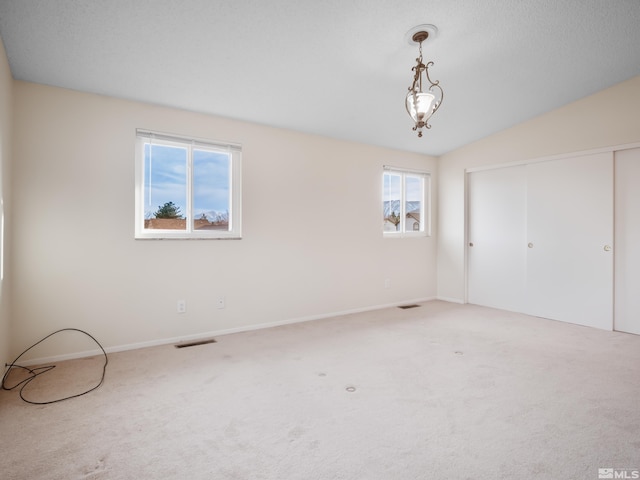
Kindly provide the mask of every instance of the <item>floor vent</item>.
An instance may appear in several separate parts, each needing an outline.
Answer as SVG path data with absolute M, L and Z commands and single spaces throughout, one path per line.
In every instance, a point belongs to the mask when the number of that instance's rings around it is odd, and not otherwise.
M 175 345 L 176 348 L 183 348 L 202 345 L 214 343 L 216 343 L 216 339 L 205 339 L 207 340 L 202 340 L 198 341 L 181 343 Z
M 416 304 L 411 304 L 409 305 L 404 305 L 398 306 L 398 308 L 403 309 L 407 309 L 416 308 L 420 306 Z

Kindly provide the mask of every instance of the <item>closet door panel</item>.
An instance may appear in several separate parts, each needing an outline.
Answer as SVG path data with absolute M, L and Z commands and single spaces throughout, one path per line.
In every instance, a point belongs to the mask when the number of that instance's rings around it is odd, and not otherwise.
M 619 331 L 640 334 L 640 148 L 615 152 L 615 184 L 616 188 L 615 203 L 616 208 L 615 219 L 615 296 L 615 329 Z
M 613 160 L 611 152 L 537 163 L 527 165 L 527 269 L 526 275 L 527 313 L 538 316 L 610 330 L 613 326 L 613 181 Z
M 513 311 L 523 312 L 524 306 L 524 291 L 526 252 L 526 223 L 525 219 L 526 203 L 526 166 L 516 166 L 468 173 L 468 222 L 468 299 L 470 303 Z

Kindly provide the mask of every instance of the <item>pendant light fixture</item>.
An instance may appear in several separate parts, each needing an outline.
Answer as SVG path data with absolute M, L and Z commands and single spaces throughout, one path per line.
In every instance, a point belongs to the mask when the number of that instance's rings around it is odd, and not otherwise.
M 429 74 L 429 69 L 434 63 L 430 61 L 425 65 L 423 62 L 422 47 L 423 43 L 429 38 L 433 38 L 437 33 L 437 28 L 432 25 L 419 25 L 409 31 L 406 36 L 410 44 L 419 44 L 419 56 L 416 60 L 416 65 L 411 69 L 414 73 L 413 81 L 405 100 L 406 107 L 407 111 L 412 118 L 415 124 L 413 130 L 418 132 L 418 137 L 422 137 L 422 128 L 430 129 L 431 127 L 428 122 L 429 118 L 437 111 L 441 104 L 443 96 L 443 91 L 439 84 L 439 81 L 431 81 Z

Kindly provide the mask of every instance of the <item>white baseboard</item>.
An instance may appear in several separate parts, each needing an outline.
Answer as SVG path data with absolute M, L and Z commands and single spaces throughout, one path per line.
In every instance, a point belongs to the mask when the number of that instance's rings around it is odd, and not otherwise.
M 446 302 L 460 304 L 465 304 L 466 302 L 464 300 L 456 298 L 444 297 L 439 296 L 438 295 L 437 300 L 445 301 Z
M 434 297 L 421 298 L 392 303 L 373 306 L 356 308 L 347 310 L 315 315 L 294 318 L 280 321 L 205 332 L 183 336 L 159 339 L 116 346 L 105 347 L 106 353 L 112 353 L 177 343 L 204 340 L 212 337 L 257 330 L 336 317 L 346 315 L 396 307 L 401 305 L 431 301 L 440 298 Z M 103 354 L 100 349 L 91 350 L 31 359 L 19 362 L 22 366 L 31 366 L 93 356 Z

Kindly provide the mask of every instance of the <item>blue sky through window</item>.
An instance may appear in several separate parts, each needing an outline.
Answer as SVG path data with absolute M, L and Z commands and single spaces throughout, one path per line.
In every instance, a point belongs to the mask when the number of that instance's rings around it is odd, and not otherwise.
M 384 201 L 400 200 L 401 196 L 401 176 L 396 174 L 386 173 L 384 175 Z
M 152 218 L 159 207 L 171 201 L 178 207 L 184 218 L 187 214 L 187 183 L 188 149 L 184 147 L 145 143 L 144 148 L 145 161 L 144 204 L 145 218 Z M 192 191 L 193 195 L 193 218 L 201 218 L 203 214 L 210 220 L 215 220 L 216 215 L 228 213 L 230 205 L 230 156 L 227 152 L 193 149 L 192 169 L 193 175 Z
M 383 201 L 398 200 L 401 198 L 402 184 L 402 176 L 394 173 L 384 173 Z M 405 193 L 407 201 L 421 201 L 423 194 L 423 187 L 424 181 L 422 177 L 417 176 L 405 175 Z
M 226 153 L 215 152 L 204 150 L 194 150 L 193 157 L 193 206 L 194 218 L 200 218 L 204 213 L 211 221 L 213 213 L 224 214 L 229 212 L 230 186 L 230 155 Z
M 421 202 L 423 195 L 423 177 L 407 176 L 405 178 L 405 186 L 406 190 L 405 194 L 407 202 Z

